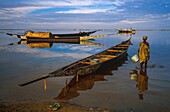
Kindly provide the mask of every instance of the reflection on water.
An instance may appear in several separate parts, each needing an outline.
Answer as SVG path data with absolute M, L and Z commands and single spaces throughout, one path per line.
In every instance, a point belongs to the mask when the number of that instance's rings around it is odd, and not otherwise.
M 127 54 L 124 58 L 117 63 L 110 63 L 105 66 L 99 70 L 98 70 L 94 73 L 87 75 L 80 75 L 79 77 L 75 76 L 74 76 L 71 80 L 67 85 L 67 79 L 65 84 L 65 86 L 56 98 L 53 99 L 60 100 L 69 100 L 80 95 L 78 91 L 84 91 L 90 89 L 92 89 L 96 81 L 106 81 L 104 77 L 106 75 L 112 75 L 112 71 L 115 70 L 119 69 L 117 68 L 123 65 L 127 59 Z
M 44 89 L 46 92 L 47 88 L 47 83 L 45 78 L 44 80 Z
M 54 43 L 61 43 L 76 44 L 88 45 L 95 46 L 104 46 L 104 44 L 97 43 L 89 41 L 85 41 L 71 42 L 62 42 L 48 41 L 44 41 L 43 39 L 40 41 L 34 41 L 36 40 L 29 41 L 25 40 L 21 40 L 18 42 L 16 42 L 8 44 L 9 45 L 19 45 L 24 44 L 31 48 L 51 48 Z
M 131 78 L 131 80 L 136 80 L 137 82 L 136 87 L 138 90 L 138 95 L 140 100 L 143 100 L 144 98 L 144 94 L 145 90 L 148 90 L 148 79 L 149 77 L 147 75 L 147 68 L 140 68 L 139 73 L 138 70 L 133 70 L 131 74 L 130 72 Z
M 130 36 L 131 37 L 137 33 L 134 33 L 126 32 L 122 33 L 118 32 L 117 35 L 126 36 Z
M 58 100 L 69 100 L 80 95 L 78 91 L 84 91 L 90 89 L 92 89 L 94 85 L 95 82 L 98 81 L 104 81 L 105 79 L 104 80 L 104 75 L 94 75 L 90 74 L 92 75 L 83 75 L 79 76 L 79 80 L 77 82 L 77 78 L 75 75 L 68 84 L 66 82 L 66 85 L 55 99 Z
M 112 109 L 116 111 L 127 111 L 128 108 L 134 107 L 134 111 L 143 111 L 152 112 L 152 111 L 169 112 L 170 108 L 169 107 L 170 102 L 169 98 L 170 90 L 170 69 L 169 62 L 170 52 L 169 54 L 170 46 L 169 31 L 137 31 L 137 33 L 133 36 L 132 41 L 133 45 L 128 49 L 128 53 L 130 56 L 134 55 L 137 51 L 139 47 L 139 42 L 142 41 L 142 36 L 145 35 L 149 36 L 148 40 L 150 44 L 151 49 L 151 58 L 148 64 L 147 73 L 149 87 L 149 91 L 145 90 L 143 92 L 143 97 L 144 101 L 138 100 L 138 94 L 136 86 L 138 83 L 136 79 L 132 77 L 135 81 L 129 81 L 129 72 L 137 66 L 137 64 L 130 61 L 125 61 L 129 64 L 121 67 L 117 70 L 112 72 L 108 70 L 103 73 L 104 78 L 110 81 L 104 81 L 101 83 L 95 83 L 90 91 L 86 91 L 86 95 L 82 94 L 77 91 L 82 97 L 77 97 L 71 100 L 72 103 L 83 105 L 87 107 L 100 107 Z M 4 34 L 0 33 L 0 62 L 1 66 L 0 69 L 0 84 L 1 88 L 0 97 L 1 102 L 8 102 L 31 101 L 49 101 L 49 98 L 58 97 L 60 91 L 64 88 L 63 83 L 64 78 L 60 79 L 56 78 L 51 80 L 47 80 L 46 92 L 43 92 L 41 83 L 37 83 L 33 85 L 28 86 L 24 88 L 20 88 L 17 84 L 22 82 L 28 79 L 29 76 L 31 79 L 40 75 L 45 74 L 58 68 L 72 62 L 83 58 L 90 55 L 97 53 L 114 45 L 118 43 L 123 40 L 127 39 L 127 35 L 112 35 L 101 38 L 95 39 L 95 42 L 105 44 L 105 47 L 92 47 L 74 44 L 52 44 L 52 47 L 49 49 L 31 49 L 24 45 L 7 46 L 1 47 L 10 43 L 18 41 L 18 39 L 10 37 Z M 118 32 L 114 32 L 112 31 L 101 31 L 96 33 L 96 35 L 103 34 L 115 34 Z M 9 30 L 9 32 L 23 32 L 23 30 Z M 114 74 L 114 77 L 105 77 L 107 75 L 111 75 Z M 84 99 L 94 98 L 89 102 Z M 60 33 L 66 33 L 70 31 L 65 30 Z M 140 74 L 140 70 L 136 69 L 137 73 Z M 56 29 L 52 31 L 59 33 Z M 69 78 L 67 85 L 69 85 L 70 80 Z M 8 32 L 8 30 L 2 31 L 0 32 Z M 95 94 L 91 94 L 92 91 Z M 150 109 L 154 107 L 154 110 Z M 135 98 L 133 93 L 135 93 Z M 96 74 L 94 77 L 98 75 Z

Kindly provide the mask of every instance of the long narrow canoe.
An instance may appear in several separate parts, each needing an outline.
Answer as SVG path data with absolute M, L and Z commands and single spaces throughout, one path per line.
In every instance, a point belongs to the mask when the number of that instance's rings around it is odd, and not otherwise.
M 128 40 L 123 42 L 108 49 L 104 51 L 93 55 L 78 61 L 68 65 L 60 69 L 48 74 L 49 77 L 53 77 L 66 76 L 71 76 L 76 74 L 79 75 L 86 75 L 94 72 L 98 69 L 102 68 L 106 65 L 105 64 L 112 62 L 117 62 L 121 60 L 124 56 L 126 56 L 127 51 L 130 45 L 130 41 L 131 39 Z
M 74 38 L 78 38 L 84 36 L 89 36 L 91 34 L 96 32 L 97 30 L 94 31 L 86 32 L 73 33 L 69 34 L 51 34 L 51 32 L 34 32 L 30 31 L 25 34 L 25 35 L 14 34 L 10 33 L 5 33 L 8 35 L 22 39 L 40 39 L 55 38 L 62 38 L 60 37 L 64 38 L 62 37 L 69 39 L 67 38 L 72 38 L 70 39 Z
M 128 48 L 129 48 L 131 42 L 131 38 L 127 40 L 122 42 L 122 43 L 116 45 L 104 51 L 93 55 L 85 58 L 81 60 L 75 62 L 59 69 L 55 71 L 43 76 L 43 77 L 28 82 L 23 84 L 20 84 L 20 86 L 24 86 L 31 83 L 36 82 L 36 81 L 51 77 L 60 77 L 67 76 L 82 75 L 86 75 L 95 72 L 96 70 L 100 70 L 100 68 L 102 68 L 106 66 L 106 64 L 111 63 L 116 63 L 120 61 L 124 56 L 126 56 Z

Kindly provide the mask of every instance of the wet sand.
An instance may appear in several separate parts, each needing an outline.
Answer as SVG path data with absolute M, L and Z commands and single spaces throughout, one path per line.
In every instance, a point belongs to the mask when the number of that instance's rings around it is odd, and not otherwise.
M 49 105 L 54 103 L 55 102 L 51 102 L 37 103 L 33 102 L 31 103 L 1 103 L 0 106 L 0 111 L 3 112 L 12 112 L 10 111 L 15 112 L 49 112 L 53 111 L 50 107 L 49 109 Z M 93 108 L 89 109 L 78 105 L 75 105 L 67 103 L 60 103 L 61 107 L 61 108 L 56 111 L 59 112 L 88 112 L 94 110 L 98 110 L 96 109 L 91 109 Z
M 76 85 L 72 84 L 73 88 L 77 89 L 71 89 L 71 96 L 63 97 L 60 94 L 62 91 L 65 87 L 66 79 L 69 84 L 73 77 L 52 78 L 46 79 L 47 85 L 46 90 L 44 90 L 43 80 L 24 87 L 19 87 L 18 84 L 22 83 L 29 80 L 36 78 L 53 71 L 63 66 L 80 59 L 89 55 L 98 52 L 128 38 L 127 36 L 113 37 L 107 37 L 104 39 L 95 39 L 99 43 L 106 44 L 106 47 L 91 47 L 82 45 L 78 45 L 58 44 L 54 45 L 49 49 L 32 49 L 25 45 L 4 46 L 0 48 L 0 65 L 1 63 L 0 72 L 1 75 L 0 80 L 0 111 L 5 112 L 16 111 L 36 111 L 45 112 L 52 111 L 47 107 L 51 104 L 55 102 L 60 102 L 62 108 L 57 111 L 66 112 L 81 112 L 85 111 L 100 112 L 108 111 L 113 112 L 163 112 L 169 112 L 170 110 L 169 103 L 170 105 L 170 91 L 169 87 L 170 82 L 169 59 L 170 54 L 168 52 L 170 47 L 169 40 L 167 37 L 169 33 L 163 32 L 140 32 L 132 38 L 132 43 L 135 44 L 129 48 L 128 53 L 130 55 L 134 55 L 135 51 L 138 47 L 139 39 L 142 35 L 148 35 L 151 48 L 151 58 L 148 64 L 147 72 L 148 80 L 148 90 L 143 91 L 143 100 L 140 100 L 138 94 L 137 82 L 135 80 L 131 80 L 130 74 L 133 70 L 137 70 L 139 73 L 139 63 L 132 63 L 129 59 L 122 65 L 116 69 L 108 71 L 103 74 L 91 76 L 86 78 L 82 78 L 82 83 Z M 0 39 L 3 39 L 0 44 L 3 45 L 17 40 L 5 37 Z M 67 104 L 58 100 L 53 99 L 57 97 L 60 95 L 60 98 L 64 98 L 68 100 Z M 162 52 L 160 54 L 160 50 L 156 50 L 160 48 Z M 81 51 L 83 55 L 79 55 Z M 103 32 L 110 34 L 110 32 Z M 161 40 L 158 39 L 161 37 Z

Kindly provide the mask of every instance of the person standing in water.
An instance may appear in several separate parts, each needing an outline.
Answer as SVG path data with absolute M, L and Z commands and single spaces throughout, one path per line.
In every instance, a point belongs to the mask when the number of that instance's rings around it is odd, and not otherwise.
M 140 62 L 140 68 L 143 68 L 143 64 L 145 64 L 145 69 L 147 67 L 147 63 L 150 58 L 150 50 L 149 43 L 146 41 L 148 37 L 147 36 L 143 36 L 143 42 L 140 42 L 139 46 L 140 45 L 139 51 L 138 49 L 138 54 Z

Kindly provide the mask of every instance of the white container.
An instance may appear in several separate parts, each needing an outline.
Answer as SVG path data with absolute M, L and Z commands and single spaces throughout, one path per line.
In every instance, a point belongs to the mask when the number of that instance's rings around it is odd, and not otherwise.
M 131 57 L 131 60 L 134 62 L 138 62 L 139 60 L 138 54 L 135 54 L 135 55 Z
M 93 59 L 89 61 L 92 62 L 98 63 L 99 61 L 99 59 Z

